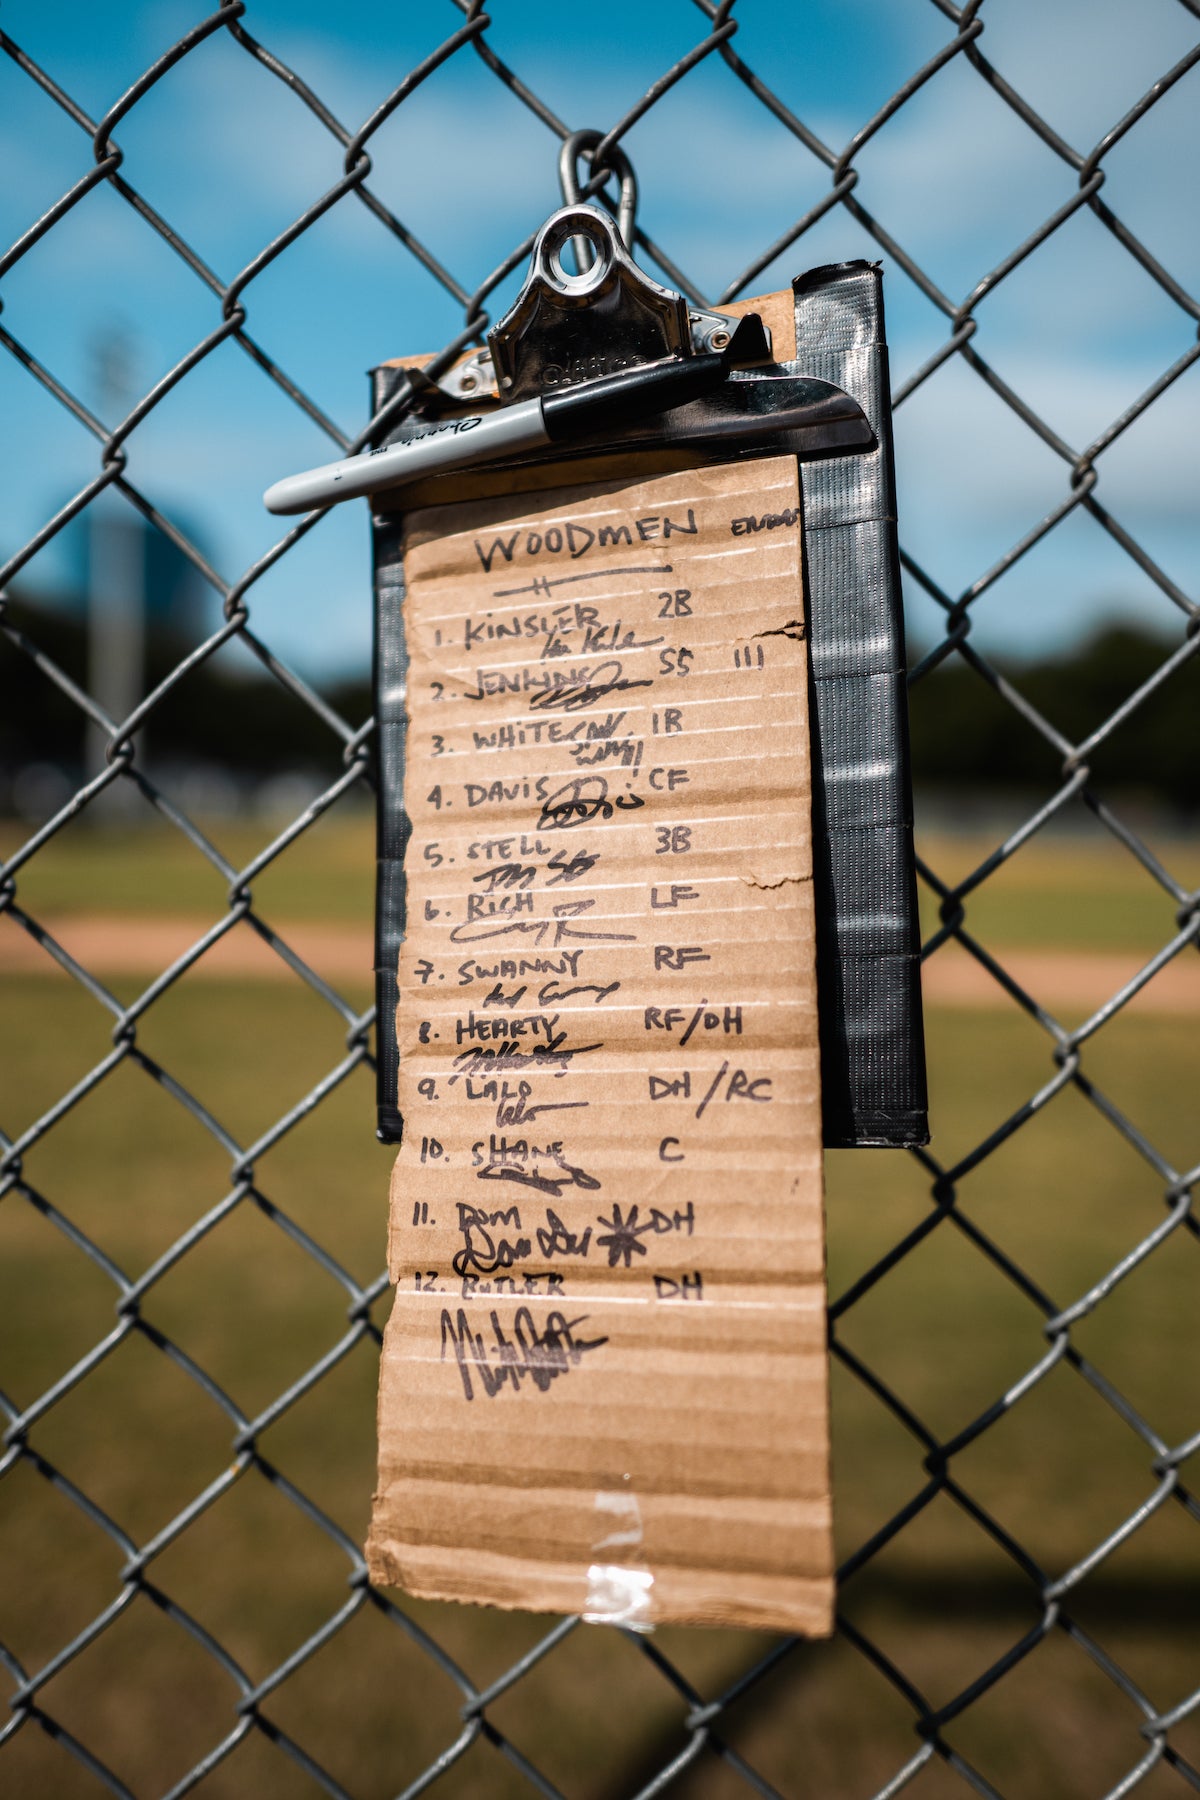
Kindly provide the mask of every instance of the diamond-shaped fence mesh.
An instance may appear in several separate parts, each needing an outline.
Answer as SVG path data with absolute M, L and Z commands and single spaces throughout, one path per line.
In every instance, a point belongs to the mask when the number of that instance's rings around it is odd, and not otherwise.
M 77 99 L 70 29 L 51 67 L 0 31 L 8 92 L 38 99 L 9 162 L 10 201 L 31 219 L 4 255 L 6 372 L 42 404 L 45 443 L 7 431 L 9 455 L 49 465 L 59 494 L 3 562 L 2 689 L 91 750 L 67 783 L 67 752 L 12 776 L 0 885 L 0 953 L 11 993 L 3 1034 L 0 1655 L 8 1689 L 0 1778 L 14 1795 L 482 1794 L 1166 1795 L 1200 1789 L 1200 1508 L 1187 1483 L 1200 1435 L 1192 1188 L 1199 1151 L 1189 1008 L 1200 915 L 1195 862 L 1153 794 L 1121 784 L 1122 748 L 1191 673 L 1200 605 L 1161 505 L 1104 478 L 1174 441 L 1194 487 L 1197 278 L 1193 176 L 1175 128 L 1200 97 L 1200 6 L 1181 0 L 1102 7 L 923 0 L 895 9 L 907 71 L 833 142 L 818 80 L 800 94 L 769 35 L 821 27 L 826 52 L 873 69 L 866 15 L 699 0 L 672 13 L 672 49 L 641 98 L 608 120 L 589 185 L 604 200 L 606 160 L 669 116 L 690 241 L 739 242 L 731 199 L 704 193 L 728 105 L 767 180 L 770 238 L 717 292 L 701 294 L 658 239 L 646 183 L 635 241 L 642 264 L 709 305 L 872 243 L 885 264 L 892 323 L 920 304 L 911 369 L 894 356 L 901 490 L 923 542 L 902 538 L 907 605 L 924 633 L 910 679 L 914 732 L 941 719 L 948 692 L 1019 727 L 1044 775 L 957 802 L 969 831 L 918 805 L 934 1131 L 930 1152 L 832 1157 L 828 1184 L 840 1625 L 829 1645 L 737 1632 L 630 1632 L 409 1602 L 368 1588 L 361 1548 L 371 1484 L 387 1155 L 373 1144 L 370 949 L 372 724 L 278 652 L 281 592 L 331 518 L 309 516 L 239 571 L 220 574 L 187 518 L 153 497 L 155 457 L 196 427 L 181 400 L 218 369 L 228 444 L 254 408 L 281 407 L 304 445 L 363 446 L 378 420 L 340 429 L 304 385 L 273 281 L 338 214 L 388 286 L 415 273 L 447 306 L 441 369 L 481 337 L 549 206 L 560 143 L 597 118 L 564 118 L 539 95 L 557 54 L 616 67 L 663 23 L 596 2 L 521 67 L 480 0 L 428 0 L 424 59 L 376 68 L 377 104 L 348 123 L 324 93 L 342 78 L 268 0 L 229 0 L 191 21 L 185 1 L 154 13 L 161 47 L 102 115 Z M 221 623 L 178 643 L 114 715 L 103 669 L 73 659 L 32 597 L 40 564 L 79 517 L 146 519 L 220 600 Z M 236 219 L 292 152 L 271 138 L 282 107 L 330 144 L 339 171 L 237 265 L 215 269 L 152 197 L 183 84 L 219 50 L 231 102 L 206 122 L 211 205 Z M 1072 654 L 1059 654 L 1064 709 L 1035 695 L 986 633 L 1014 605 L 1050 613 L 1073 581 L 1099 602 L 1132 582 L 1162 646 L 1106 712 L 1067 732 Z M 130 233 L 174 266 L 177 329 L 154 381 L 101 416 L 39 346 L 62 284 L 136 285 Z M 210 741 L 276 735 L 310 719 L 304 794 L 270 827 L 226 816 L 156 747 L 170 721 L 202 713 Z M 410 222 L 441 139 L 425 139 L 435 102 L 452 116 L 467 212 L 501 185 L 528 228 L 490 271 L 486 231 L 453 274 Z M 1085 329 L 1102 289 L 1129 390 L 1091 435 L 1066 436 L 1052 334 Z M 1056 89 L 1085 88 L 1104 64 L 1103 92 L 1125 96 L 1086 142 L 1061 135 Z M 1123 158 L 1140 136 L 1157 162 L 1156 208 L 1121 206 Z M 964 552 L 951 515 L 995 489 L 1002 456 L 1022 473 Z M 959 255 L 924 254 L 921 209 L 963 217 Z M 1152 738 L 1162 790 L 1188 793 L 1181 746 Z M 399 312 L 378 356 L 420 349 Z M 1148 40 L 1177 47 L 1147 82 L 1136 71 Z M 271 475 L 304 462 L 280 427 Z M 1034 61 L 1002 53 L 1019 14 Z M 120 38 L 118 8 L 96 8 L 90 24 Z M 1005 361 L 1015 321 L 1034 355 Z M 366 581 L 335 604 L 370 609 Z M 255 672 L 211 685 L 232 657 Z

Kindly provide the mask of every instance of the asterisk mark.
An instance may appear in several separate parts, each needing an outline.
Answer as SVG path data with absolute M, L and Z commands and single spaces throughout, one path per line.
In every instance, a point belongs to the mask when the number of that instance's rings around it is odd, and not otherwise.
M 623 1218 L 621 1207 L 614 1202 L 612 1219 L 600 1218 L 599 1223 L 610 1228 L 605 1235 L 599 1235 L 596 1240 L 597 1244 L 608 1248 L 608 1267 L 615 1267 L 623 1256 L 625 1268 L 631 1267 L 632 1254 L 646 1255 L 646 1247 L 640 1240 L 640 1233 L 638 1225 L 638 1205 L 633 1205 L 627 1219 Z

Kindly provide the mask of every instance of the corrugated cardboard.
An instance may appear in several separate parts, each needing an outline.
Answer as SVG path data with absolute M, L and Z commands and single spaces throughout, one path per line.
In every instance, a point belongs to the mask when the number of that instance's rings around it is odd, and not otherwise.
M 398 1294 L 385 1339 L 379 1406 L 380 1472 L 368 1551 L 372 1579 L 415 1593 L 624 1621 L 726 1623 L 826 1634 L 832 1610 L 819 1085 L 814 981 L 806 662 L 795 460 L 775 459 L 428 508 L 407 514 L 409 925 L 400 965 L 400 1108 L 407 1124 L 391 1187 L 390 1269 Z

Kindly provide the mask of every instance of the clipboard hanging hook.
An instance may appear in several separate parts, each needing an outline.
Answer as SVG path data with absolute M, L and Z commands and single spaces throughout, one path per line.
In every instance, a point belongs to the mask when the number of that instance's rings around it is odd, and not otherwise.
M 619 196 L 615 208 L 602 186 L 594 196 L 614 213 L 622 242 L 627 250 L 632 250 L 638 201 L 637 179 L 626 152 L 618 145 L 611 148 L 603 171 L 592 168 L 592 154 L 607 135 L 596 128 L 583 128 L 569 135 L 563 142 L 559 157 L 559 181 L 565 205 L 578 205 L 584 197 L 584 185 L 589 187 L 599 174 L 606 183 L 611 176 L 619 181 Z M 585 239 L 572 239 L 578 274 L 582 275 L 591 267 L 594 252 Z M 587 183 L 581 184 L 579 169 L 581 158 L 588 166 Z

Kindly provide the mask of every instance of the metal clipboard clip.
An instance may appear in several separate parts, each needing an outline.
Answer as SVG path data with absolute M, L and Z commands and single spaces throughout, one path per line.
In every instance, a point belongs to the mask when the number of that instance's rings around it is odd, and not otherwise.
M 682 295 L 647 278 L 627 252 L 615 220 L 596 206 L 570 204 L 551 215 L 535 238 L 527 278 L 509 313 L 490 332 L 486 346 L 437 383 L 421 383 L 413 411 L 369 452 L 287 478 L 268 489 L 263 502 L 272 513 L 292 514 L 477 466 L 517 467 L 589 455 L 679 449 L 720 457 L 788 453 L 802 459 L 874 448 L 876 439 L 862 407 L 843 390 L 788 363 L 771 362 L 771 338 L 757 313 L 739 316 L 689 306 Z

